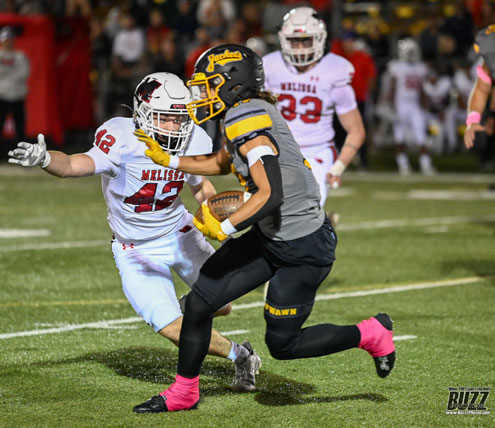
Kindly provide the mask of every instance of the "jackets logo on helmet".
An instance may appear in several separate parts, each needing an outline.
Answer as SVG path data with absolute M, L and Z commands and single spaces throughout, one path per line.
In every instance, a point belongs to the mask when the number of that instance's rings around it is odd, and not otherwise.
M 227 48 L 223 53 L 215 55 L 216 54 L 212 54 L 208 56 L 209 63 L 206 69 L 209 72 L 213 72 L 216 64 L 224 65 L 230 62 L 235 61 L 241 61 L 243 58 L 241 52 L 237 51 L 231 52 Z

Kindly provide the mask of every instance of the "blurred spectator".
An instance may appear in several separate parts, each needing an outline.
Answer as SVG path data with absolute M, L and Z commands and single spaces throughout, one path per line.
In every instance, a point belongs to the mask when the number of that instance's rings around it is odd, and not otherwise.
M 264 32 L 268 34 L 272 34 L 277 33 L 280 27 L 280 17 L 283 16 L 293 8 L 289 5 L 280 4 L 278 1 L 273 0 L 269 0 L 263 3 L 262 16 L 262 23 Z
M 141 59 L 145 51 L 146 44 L 143 29 L 136 27 L 134 17 L 129 13 L 124 13 L 121 17 L 120 21 L 121 25 L 121 29 L 117 33 L 114 40 L 112 54 L 115 60 L 121 65 L 127 66 L 127 67 L 136 65 Z
M 92 54 L 92 65 L 95 70 L 99 72 L 103 71 L 108 67 L 110 58 L 112 53 L 112 40 L 105 31 L 104 28 L 103 23 L 100 18 L 95 17 L 90 20 L 90 35 Z
M 454 15 L 446 19 L 444 27 L 445 32 L 451 36 L 455 40 L 456 44 L 455 55 L 460 56 L 465 56 L 472 44 L 474 39 L 474 23 L 473 18 L 467 7 L 465 0 L 457 0 L 455 7 L 455 11 Z
M 113 40 L 118 32 L 120 31 L 121 27 L 120 23 L 121 17 L 121 11 L 119 7 L 115 6 L 108 11 L 106 16 L 105 27 L 105 31 Z
M 184 79 L 184 58 L 177 42 L 175 33 L 172 31 L 161 39 L 160 43 L 159 50 L 152 58 L 152 68 L 153 72 L 167 72 L 172 73 L 178 76 L 182 79 Z
M 14 0 L 3 0 L 1 1 L 0 2 L 0 12 L 11 13 L 17 13 L 18 11 L 16 7 L 16 1 Z
M 372 22 L 369 27 L 366 35 L 365 40 L 370 50 L 370 54 L 374 59 L 379 69 L 379 75 L 384 70 L 387 62 L 390 58 L 390 50 L 388 38 L 386 36 L 381 30 L 379 22 Z
M 208 31 L 203 27 L 199 27 L 195 33 L 195 39 L 196 43 L 190 51 L 186 54 L 185 63 L 185 80 L 190 79 L 194 71 L 194 66 L 197 60 L 201 54 L 212 46 L 210 37 Z
M 90 0 L 65 0 L 65 15 L 68 17 L 79 17 L 90 18 L 92 13 L 92 6 Z
M 419 43 L 423 58 L 425 61 L 429 61 L 435 59 L 438 52 L 438 46 L 440 23 L 440 18 L 436 16 L 430 15 L 426 19 L 425 29 L 420 33 L 419 38 Z
M 229 28 L 225 35 L 223 42 L 227 43 L 242 44 L 246 43 L 246 34 L 247 34 L 245 21 L 241 19 L 236 19 Z
M 351 30 L 347 30 L 342 36 L 341 52 L 332 50 L 333 52 L 342 56 L 348 60 L 353 65 L 355 70 L 351 85 L 355 93 L 359 111 L 364 119 L 370 116 L 366 111 L 367 105 L 369 109 L 372 99 L 372 92 L 375 86 L 377 74 L 375 62 L 371 56 L 361 48 L 357 39 L 357 34 Z M 359 153 L 360 167 L 364 169 L 368 168 L 367 144 L 369 141 L 361 146 Z M 369 123 L 365 119 L 366 128 L 369 128 Z
M 12 137 L 15 142 L 25 140 L 25 99 L 28 91 L 27 82 L 30 71 L 30 67 L 29 60 L 23 52 L 14 48 L 14 41 L 15 35 L 12 27 L 4 27 L 0 32 L 0 139 L 2 139 L 2 152 L 7 148 L 2 136 L 7 115 L 11 114 L 15 125 L 15 135 Z
M 147 44 L 148 52 L 153 55 L 158 53 L 162 40 L 166 34 L 170 31 L 170 28 L 164 25 L 163 15 L 159 9 L 152 9 L 149 13 L 149 25 L 146 30 Z
M 109 68 L 112 49 L 112 40 L 105 31 L 102 20 L 94 16 L 90 22 L 90 30 L 91 52 L 92 63 L 91 66 L 92 70 L 91 77 L 94 93 L 94 98 L 95 115 L 99 122 L 106 119 L 106 95 L 108 91 L 109 83 Z
M 111 115 L 123 115 L 120 104 L 124 103 L 130 105 L 132 98 L 128 95 L 133 93 L 132 91 L 136 84 L 137 75 L 145 74 L 137 67 L 143 64 L 146 45 L 144 31 L 136 26 L 133 16 L 129 13 L 123 13 L 120 20 L 121 28 L 117 33 L 113 42 L 111 71 L 112 69 L 111 86 L 107 105 L 109 109 L 108 113 Z
M 495 23 L 495 2 L 483 1 L 482 4 L 482 11 L 481 18 L 482 18 L 481 25 L 478 27 L 486 27 L 491 24 Z
M 438 37 L 438 41 L 437 48 L 438 56 L 444 57 L 444 60 L 449 61 L 456 55 L 457 49 L 457 44 L 455 38 L 448 34 L 441 32 Z
M 194 37 L 195 32 L 198 27 L 198 20 L 197 22 L 194 6 L 191 0 L 179 0 L 177 5 L 178 9 L 178 14 L 171 18 L 171 26 L 176 32 L 178 39 L 183 43 L 187 44 L 191 43 Z
M 199 0 L 197 11 L 197 19 L 200 25 L 205 26 L 209 26 L 212 19 L 216 20 L 218 15 L 221 15 L 226 22 L 231 22 L 235 19 L 236 11 L 235 6 L 232 0 Z
M 241 11 L 241 18 L 245 24 L 245 32 L 243 36 L 243 43 L 250 37 L 258 37 L 263 35 L 263 28 L 261 16 L 261 7 L 259 3 L 252 1 L 243 4 Z
M 233 3 L 227 0 L 200 0 L 197 12 L 197 17 L 199 22 L 207 31 L 211 40 L 215 40 L 222 39 L 228 30 L 228 23 L 232 22 L 235 18 L 235 9 L 233 9 Z
M 149 16 L 150 11 L 158 7 L 157 3 L 167 4 L 175 6 L 175 2 L 173 1 L 157 2 L 153 0 L 126 0 L 115 3 L 120 3 L 121 10 L 124 10 L 128 12 L 132 15 L 137 26 L 141 28 L 146 28 L 150 25 Z M 162 14 L 165 12 L 161 9 Z

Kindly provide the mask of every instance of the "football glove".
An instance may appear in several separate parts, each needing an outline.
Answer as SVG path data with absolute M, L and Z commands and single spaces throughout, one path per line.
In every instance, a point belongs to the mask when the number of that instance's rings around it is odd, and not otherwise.
M 44 136 L 43 134 L 38 134 L 37 139 L 37 143 L 33 144 L 25 142 L 19 142 L 17 146 L 14 150 L 8 152 L 9 159 L 8 160 L 9 163 L 16 164 L 26 167 L 40 166 L 45 169 L 49 165 L 51 158 L 50 154 L 47 151 Z
M 145 152 L 145 155 L 149 157 L 156 163 L 163 166 L 168 167 L 170 164 L 170 160 L 171 156 L 162 149 L 158 143 L 158 142 L 148 135 L 141 129 L 137 129 L 134 133 L 138 140 L 145 143 L 148 148 Z
M 193 217 L 193 223 L 199 230 L 204 235 L 210 238 L 217 240 L 221 242 L 229 237 L 222 231 L 221 224 L 211 213 L 206 201 L 202 204 L 203 224 L 195 217 Z

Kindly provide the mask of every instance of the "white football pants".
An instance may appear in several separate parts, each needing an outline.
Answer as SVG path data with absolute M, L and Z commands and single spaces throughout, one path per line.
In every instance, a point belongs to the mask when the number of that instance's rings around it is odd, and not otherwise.
M 420 105 L 416 103 L 410 103 L 402 102 L 396 106 L 396 121 L 394 124 L 394 139 L 397 144 L 401 144 L 406 143 L 412 140 L 416 145 L 421 146 L 426 144 L 426 123 L 424 111 Z
M 337 151 L 334 144 L 332 143 L 329 145 L 321 145 L 305 147 L 301 147 L 301 151 L 303 155 L 309 163 L 320 188 L 320 204 L 323 208 L 328 195 L 328 188 L 326 182 L 326 175 L 338 156 Z
M 116 264 L 121 276 L 123 290 L 128 300 L 134 309 L 155 331 L 159 331 L 182 315 L 180 310 L 170 269 L 173 269 L 190 288 L 198 278 L 200 269 L 204 263 L 215 250 L 192 223 L 192 215 L 188 214 L 188 219 L 181 231 L 149 241 L 136 243 L 112 241 L 112 249 Z

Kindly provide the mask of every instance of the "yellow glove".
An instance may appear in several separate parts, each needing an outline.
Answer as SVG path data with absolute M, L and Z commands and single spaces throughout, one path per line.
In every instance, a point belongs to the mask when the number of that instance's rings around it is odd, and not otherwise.
M 147 146 L 149 150 L 145 150 L 145 155 L 149 157 L 156 163 L 163 166 L 168 167 L 170 163 L 171 156 L 162 149 L 156 140 L 147 135 L 143 130 L 138 129 L 133 133 L 138 139 L 139 141 L 144 142 Z
M 228 236 L 222 231 L 221 224 L 211 213 L 209 208 L 206 202 L 202 203 L 203 224 L 193 216 L 193 222 L 200 232 L 206 236 L 217 240 L 221 242 L 225 240 Z

